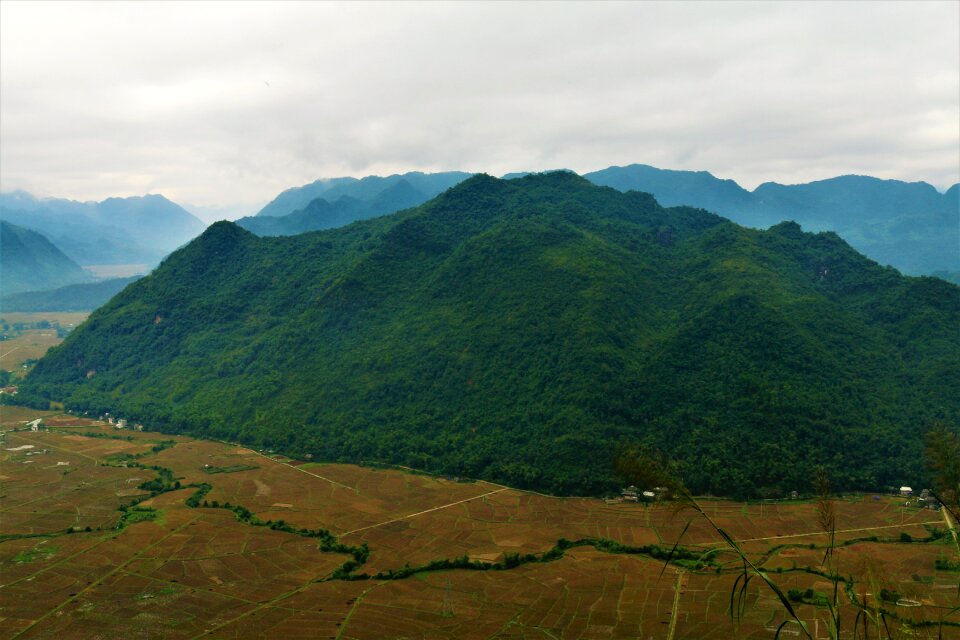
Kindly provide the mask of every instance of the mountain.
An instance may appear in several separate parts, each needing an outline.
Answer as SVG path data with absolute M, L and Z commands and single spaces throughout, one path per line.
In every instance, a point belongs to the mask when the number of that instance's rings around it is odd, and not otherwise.
M 377 215 L 369 212 L 368 204 L 347 196 L 343 196 L 332 203 L 322 198 L 316 198 L 303 208 L 287 215 L 278 217 L 260 215 L 241 218 L 236 221 L 237 225 L 260 236 L 281 236 L 294 235 L 306 232 L 343 226 L 357 220 L 373 217 Z
M 433 173 L 411 172 L 383 177 L 379 176 L 368 176 L 360 179 L 349 177 L 320 180 L 301 187 L 286 190 L 262 209 L 256 216 L 281 217 L 303 209 L 312 201 L 320 197 L 332 203 L 345 196 L 358 200 L 372 202 L 388 189 L 402 182 L 406 182 L 409 190 L 419 193 L 416 201 L 409 201 L 401 207 L 393 208 L 391 212 L 410 206 L 420 204 L 468 178 L 473 174 L 457 171 Z
M 746 217 L 755 207 L 755 197 L 732 180 L 715 178 L 710 172 L 659 169 L 648 165 L 634 164 L 624 167 L 613 166 L 600 171 L 584 174 L 585 178 L 598 185 L 612 187 L 621 191 L 636 190 L 653 194 L 661 205 L 670 207 L 683 205 L 703 208 L 726 216 L 737 215 L 740 219 L 735 221 L 741 224 L 751 224 Z M 769 226 L 769 224 L 757 224 L 752 226 Z
M 929 273 L 941 269 L 960 269 L 960 201 L 955 192 L 942 194 L 929 184 L 921 182 L 910 183 L 894 180 L 883 180 L 866 176 L 843 176 L 799 185 L 761 184 L 753 193 L 757 199 L 758 209 L 773 217 L 795 220 L 811 230 L 834 230 L 862 252 L 883 264 L 890 264 L 909 274 Z
M 282 217 L 304 208 L 312 201 L 321 196 L 327 191 L 341 184 L 357 182 L 358 178 L 348 177 L 341 178 L 320 179 L 306 185 L 285 190 L 274 199 L 263 207 L 256 215 L 268 217 Z
M 505 181 L 478 174 L 419 207 L 324 232 L 262 239 L 232 223 L 219 222 L 98 310 L 33 369 L 20 388 L 20 398 L 39 406 L 55 399 L 79 410 L 107 411 L 172 431 L 234 440 L 326 460 L 378 460 L 560 493 L 597 493 L 614 487 L 610 462 L 617 443 L 640 440 L 672 455 L 694 491 L 728 495 L 771 495 L 809 486 L 813 465 L 826 465 L 836 490 L 869 489 L 923 480 L 922 435 L 933 421 L 960 419 L 960 343 L 960 288 L 937 278 L 910 278 L 861 256 L 834 233 L 807 233 L 790 221 L 765 230 L 747 229 L 697 208 L 663 208 L 648 194 L 598 187 L 573 174 L 560 172 Z
M 937 277 L 952 283 L 960 285 L 960 271 L 951 271 L 939 270 L 941 271 L 936 271 L 931 274 L 932 276 Z
M 0 220 L 0 292 L 5 296 L 23 291 L 39 289 L 50 289 L 71 283 L 86 282 L 94 279 L 93 275 L 83 269 L 69 258 L 41 234 Z
M 310 231 L 339 227 L 355 221 L 374 217 L 391 213 L 423 203 L 429 198 L 416 189 L 407 180 L 401 180 L 385 188 L 368 201 L 361 200 L 344 194 L 332 202 L 322 197 L 315 198 L 304 208 L 287 215 L 278 217 L 260 215 L 242 218 L 236 221 L 238 225 L 258 235 L 269 236 L 294 235 Z
M 125 278 L 115 278 L 93 283 L 73 284 L 51 290 L 21 292 L 0 298 L 0 311 L 9 312 L 91 311 L 102 305 L 128 285 L 142 276 L 134 276 Z
M 205 227 L 204 223 L 178 205 L 159 195 L 123 198 L 110 198 L 101 202 L 79 202 L 61 199 L 39 199 L 25 192 L 20 191 L 7 194 L 0 194 L 0 219 L 40 232 L 46 236 L 73 260 L 81 265 L 142 263 L 155 264 L 165 255 L 198 235 Z
M 613 167 L 584 175 L 591 182 L 625 191 L 630 189 L 651 193 L 664 205 L 685 205 L 704 208 L 721 214 L 740 224 L 756 227 L 766 227 L 785 220 L 792 220 L 811 230 L 834 230 L 854 247 L 874 260 L 891 265 L 908 274 L 928 274 L 938 270 L 960 270 L 960 196 L 956 185 L 942 195 L 928 183 L 913 183 L 862 176 L 843 176 L 806 184 L 788 185 L 766 182 L 750 193 L 731 180 L 721 180 L 706 172 L 664 170 L 644 165 L 631 165 L 624 167 Z

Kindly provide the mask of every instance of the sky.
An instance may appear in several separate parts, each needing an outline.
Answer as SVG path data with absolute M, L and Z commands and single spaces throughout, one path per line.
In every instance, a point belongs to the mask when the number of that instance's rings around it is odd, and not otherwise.
M 707 170 L 751 189 L 763 182 L 798 183 L 851 173 L 930 183 L 942 190 L 960 179 L 960 2 L 850 3 L 656 3 L 490 3 L 28 2 L 0 0 L 0 190 L 85 200 L 159 192 L 212 218 L 250 214 L 284 189 L 325 177 L 450 170 L 481 171 L 496 175 L 514 171 L 567 168 L 582 172 L 637 162 L 672 169 Z

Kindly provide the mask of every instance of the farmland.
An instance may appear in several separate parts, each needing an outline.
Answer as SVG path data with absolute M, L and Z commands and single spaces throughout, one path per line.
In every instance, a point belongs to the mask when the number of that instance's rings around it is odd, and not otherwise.
M 47 312 L 43 313 L 0 313 L 0 321 L 9 328 L 3 332 L 8 335 L 8 339 L 0 341 L 0 369 L 10 371 L 18 369 L 23 362 L 40 359 L 51 347 L 61 343 L 63 338 L 58 335 L 57 324 L 64 329 L 71 329 L 83 322 L 89 314 L 85 312 Z M 38 323 L 44 323 L 42 327 L 38 327 Z
M 5 638 L 462 638 L 772 638 L 785 617 L 783 604 L 755 579 L 748 586 L 742 618 L 735 624 L 728 612 L 739 561 L 703 517 L 662 504 L 607 503 L 597 498 L 556 498 L 479 481 L 469 482 L 401 470 L 296 461 L 231 444 L 148 432 L 117 431 L 108 425 L 62 414 L 2 406 L 3 443 L 0 447 L 0 637 Z M 938 560 L 958 561 L 940 513 L 909 507 L 893 496 L 858 495 L 835 499 L 837 544 L 831 566 L 839 577 L 843 637 L 851 637 L 858 609 L 849 598 L 883 608 L 891 637 L 960 638 L 960 625 L 924 625 L 942 619 L 956 624 L 958 571 L 937 569 Z M 700 505 L 783 590 L 809 594 L 793 604 L 814 637 L 826 638 L 827 609 L 815 602 L 834 587 L 822 563 L 828 536 L 820 531 L 813 502 L 799 500 L 759 504 L 702 498 Z M 24 431 L 23 422 L 41 416 L 47 431 Z M 897 594 L 897 601 L 880 603 L 880 591 Z M 665 561 L 678 538 L 682 546 Z

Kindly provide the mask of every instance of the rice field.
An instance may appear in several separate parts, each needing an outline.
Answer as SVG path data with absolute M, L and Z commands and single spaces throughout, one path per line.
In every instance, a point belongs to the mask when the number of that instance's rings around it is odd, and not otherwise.
M 607 503 L 595 498 L 554 498 L 484 482 L 465 482 L 396 470 L 294 461 L 233 444 L 125 430 L 63 414 L 3 406 L 0 454 L 0 638 L 522 638 L 772 638 L 785 617 L 783 605 L 754 579 L 748 587 L 742 616 L 736 624 L 730 617 L 730 597 L 740 562 L 703 518 L 662 504 Z M 838 546 L 831 565 L 852 586 L 839 592 L 843 637 L 851 638 L 858 609 L 850 597 L 886 611 L 891 638 L 959 638 L 958 571 L 936 569 L 938 559 L 959 560 L 948 536 L 930 540 L 932 531 L 946 528 L 941 514 L 906 506 L 894 496 L 854 496 L 836 500 Z M 799 501 L 759 504 L 704 499 L 701 506 L 783 590 L 832 596 L 833 583 L 822 574 L 826 535 L 818 530 L 814 503 Z M 694 557 L 716 550 L 705 564 L 673 562 L 600 544 L 570 544 L 549 561 L 509 561 L 553 549 L 560 540 L 607 540 L 627 546 L 670 549 L 677 540 Z M 812 637 L 827 638 L 827 609 L 811 600 L 794 603 Z M 24 431 L 24 423 L 41 416 L 48 430 Z M 897 594 L 899 602 L 880 602 L 881 592 Z M 788 625 L 782 638 L 801 637 Z M 954 625 L 936 625 L 942 615 Z

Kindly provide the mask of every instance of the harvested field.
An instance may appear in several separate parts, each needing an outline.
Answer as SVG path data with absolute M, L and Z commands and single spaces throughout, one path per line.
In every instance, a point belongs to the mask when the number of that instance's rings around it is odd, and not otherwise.
M 67 415 L 4 407 L 4 445 L 0 450 L 0 626 L 1 638 L 378 638 L 770 638 L 786 618 L 782 604 L 756 579 L 750 583 L 739 627 L 731 621 L 728 605 L 740 562 L 703 518 L 662 505 L 614 503 L 588 498 L 554 498 L 482 482 L 462 482 L 406 472 L 336 464 L 304 464 L 225 443 L 129 431 Z M 958 571 L 937 569 L 944 560 L 959 561 L 948 536 L 932 535 L 945 526 L 940 514 L 908 507 L 892 496 L 836 499 L 837 543 L 830 566 L 852 586 L 840 582 L 839 601 L 844 637 L 850 637 L 859 602 L 885 607 L 892 637 L 959 638 L 960 626 L 921 626 L 957 606 Z M 826 638 L 827 609 L 814 601 L 834 588 L 823 564 L 827 536 L 818 530 L 814 504 L 802 501 L 756 504 L 704 499 L 703 508 L 783 590 L 815 597 L 794 603 L 798 614 L 816 638 Z M 652 555 L 672 547 L 688 523 L 680 555 L 668 564 Z M 8 430 L 41 415 L 49 431 Z M 539 559 L 562 539 L 589 543 L 564 543 L 547 562 Z M 879 601 L 881 591 L 895 594 L 905 604 Z

